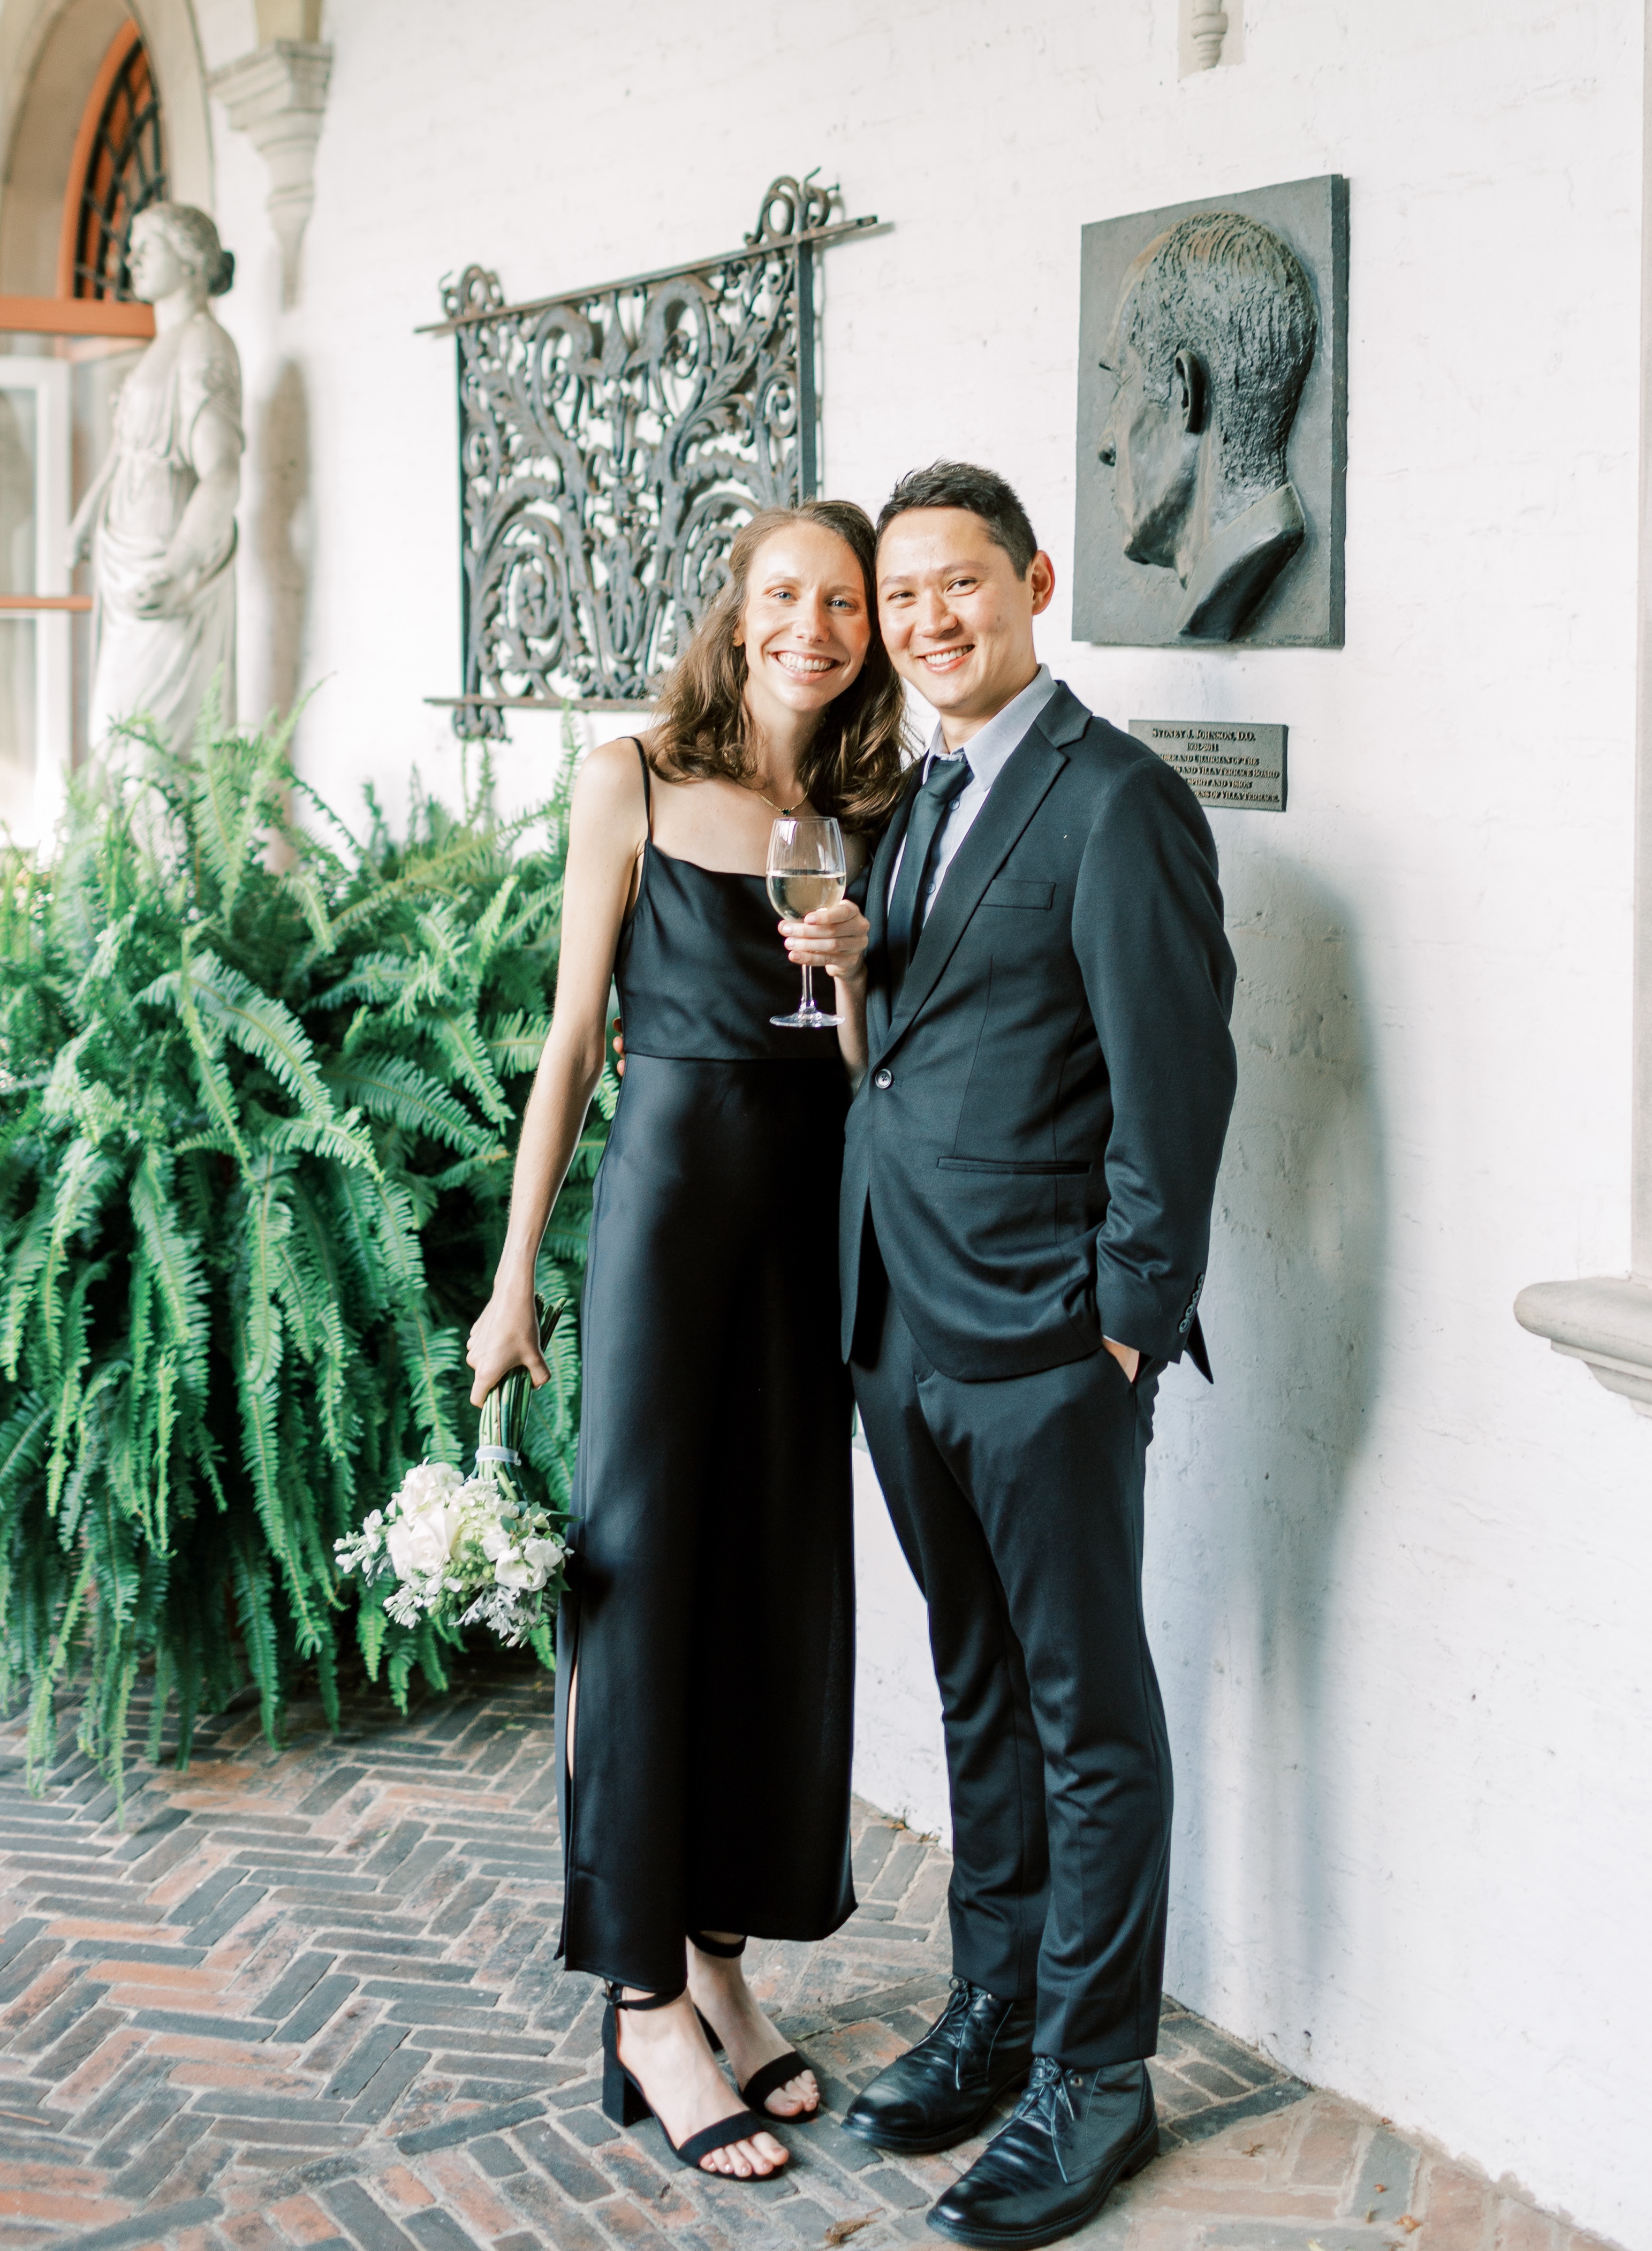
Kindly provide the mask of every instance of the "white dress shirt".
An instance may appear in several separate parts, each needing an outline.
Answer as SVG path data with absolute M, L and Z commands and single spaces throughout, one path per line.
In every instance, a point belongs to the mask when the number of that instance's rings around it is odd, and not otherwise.
M 1057 686 L 1047 666 L 1041 665 L 1031 682 L 972 737 L 963 747 L 971 777 L 947 811 L 938 833 L 930 883 L 923 904 L 921 919 L 927 920 L 948 867 L 985 804 L 996 778 L 1054 692 Z M 926 780 L 934 760 L 948 755 L 939 723 L 924 760 L 923 772 Z M 904 840 L 891 871 L 885 904 L 892 896 L 905 850 Z

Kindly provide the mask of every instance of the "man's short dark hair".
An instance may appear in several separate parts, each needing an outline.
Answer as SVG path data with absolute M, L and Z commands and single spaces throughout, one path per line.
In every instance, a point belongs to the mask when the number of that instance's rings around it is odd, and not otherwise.
M 986 525 L 990 539 L 1010 557 L 1018 577 L 1024 578 L 1038 547 L 1035 533 L 1018 496 L 1006 481 L 990 470 L 966 463 L 941 461 L 906 474 L 897 483 L 877 518 L 878 538 L 898 516 L 915 509 L 958 509 L 977 515 Z

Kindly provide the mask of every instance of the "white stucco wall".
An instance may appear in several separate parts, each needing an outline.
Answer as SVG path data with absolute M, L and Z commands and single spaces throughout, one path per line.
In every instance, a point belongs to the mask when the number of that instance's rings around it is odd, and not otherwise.
M 864 1443 L 857 1438 L 853 1458 L 857 1590 L 855 1787 L 861 1795 L 920 1832 L 949 1839 L 951 1824 L 939 1694 L 928 1654 L 926 1608 L 901 1553 Z
M 242 277 L 223 309 L 246 354 L 251 440 L 243 573 L 243 708 L 321 681 L 301 737 L 309 771 L 341 803 L 361 779 L 455 775 L 447 723 L 420 699 L 458 686 L 452 349 L 411 334 L 437 315 L 436 277 L 479 259 L 522 296 L 720 247 L 739 239 L 772 174 L 817 164 L 895 231 L 824 260 L 826 487 L 875 507 L 897 472 L 943 453 L 985 459 L 1017 483 L 1065 581 L 1071 564 L 1079 227 L 1095 218 L 1337 170 L 1352 181 L 1348 647 L 1339 653 L 1156 653 L 1070 647 L 1064 585 L 1043 643 L 1058 672 L 1103 713 L 1287 721 L 1293 786 L 1287 815 L 1216 814 L 1239 961 L 1241 1083 L 1204 1309 L 1219 1386 L 1178 1371 L 1164 1385 L 1151 1476 L 1149 1604 L 1179 1765 L 1171 1989 L 1221 2023 L 1630 2246 L 1649 2241 L 1647 1607 L 1652 1569 L 1652 1428 L 1515 1326 L 1510 1299 L 1531 1279 L 1619 1270 L 1626 1263 L 1642 45 L 1631 0 L 1397 0 L 1385 7 L 1247 0 L 1243 66 L 1180 78 L 1174 0 L 839 6 L 817 21 L 742 0 L 705 12 L 622 0 L 595 12 L 484 0 L 356 0 L 328 11 L 337 60 L 299 308 L 282 316 L 260 161 L 214 111 L 217 210 Z M 944 1816 L 919 1612 L 865 1491 L 861 1788 L 929 1827 Z M 209 67 L 252 44 L 242 0 L 200 10 Z M 510 785 L 525 793 L 555 739 L 540 722 L 519 728 Z

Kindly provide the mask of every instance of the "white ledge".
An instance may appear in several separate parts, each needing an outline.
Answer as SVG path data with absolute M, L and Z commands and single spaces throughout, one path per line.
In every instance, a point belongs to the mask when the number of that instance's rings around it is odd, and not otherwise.
M 1598 1277 L 1576 1280 L 1538 1283 L 1524 1288 L 1515 1299 L 1515 1317 L 1528 1331 L 1549 1338 L 1555 1351 L 1583 1361 L 1603 1387 L 1628 1399 L 1642 1414 L 1652 1415 L 1652 1287 L 1626 1277 Z

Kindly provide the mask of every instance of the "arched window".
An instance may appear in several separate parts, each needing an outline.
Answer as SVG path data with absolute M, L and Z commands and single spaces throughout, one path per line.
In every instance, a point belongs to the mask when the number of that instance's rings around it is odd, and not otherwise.
M 136 24 L 129 21 L 115 38 L 87 100 L 71 168 L 59 294 L 81 299 L 131 299 L 126 255 L 130 226 L 138 211 L 167 195 L 161 106 L 149 59 Z
M 64 9 L 45 99 L 29 103 L 11 155 L 26 150 L 19 177 L 39 201 L 62 195 L 53 295 L 45 294 L 34 234 L 0 251 L 26 269 L 28 294 L 0 294 L 0 821 L 27 842 L 50 835 L 79 734 L 82 751 L 91 656 L 90 594 L 73 592 L 67 537 L 77 460 L 88 470 L 108 451 L 112 389 L 106 357 L 135 350 L 155 334 L 152 308 L 133 300 L 126 256 L 132 219 L 167 193 L 165 143 L 155 76 L 136 24 L 128 19 L 105 49 L 101 8 L 96 39 L 82 31 L 83 10 Z M 66 80 L 88 89 L 71 150 L 58 91 Z M 9 333 L 75 342 L 72 350 L 8 351 Z

